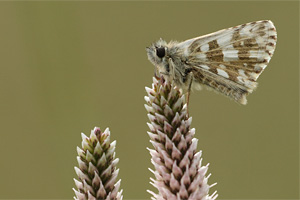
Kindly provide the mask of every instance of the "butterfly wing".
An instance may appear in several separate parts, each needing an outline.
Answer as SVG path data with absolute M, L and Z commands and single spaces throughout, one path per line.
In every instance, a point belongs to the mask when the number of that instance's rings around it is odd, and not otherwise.
M 257 79 L 269 62 L 274 52 L 276 44 L 277 36 L 276 30 L 272 22 L 268 20 L 263 21 L 258 21 L 241 25 L 196 38 L 188 40 L 178 44 L 179 48 L 183 50 L 184 55 L 188 58 L 188 64 L 192 66 L 195 80 L 202 84 L 206 85 L 225 95 L 230 97 L 238 102 L 242 104 L 246 104 L 246 95 L 252 92 L 257 86 Z

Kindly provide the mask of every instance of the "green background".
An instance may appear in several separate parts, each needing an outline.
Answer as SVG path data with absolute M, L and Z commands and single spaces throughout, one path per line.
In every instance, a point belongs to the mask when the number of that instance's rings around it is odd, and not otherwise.
M 209 173 L 213 173 L 208 183 L 219 182 L 211 191 L 218 190 L 219 199 L 299 199 L 299 103 L 299 2 L 239 2 L 235 1 L 217 2 L 91 2 L 0 2 L 0 120 L 1 124 L 0 147 L 0 199 L 15 198 L 71 199 L 73 195 L 76 159 L 76 147 L 81 144 L 80 132 L 88 133 L 96 126 L 100 126 L 102 130 L 110 126 L 113 140 L 117 140 L 117 155 L 120 159 L 118 166 L 120 170 L 121 185 L 125 199 L 150 199 L 146 189 L 156 190 L 149 184 L 150 173 L 147 168 L 152 166 L 146 147 L 151 147 L 147 133 L 147 118 L 144 106 L 145 86 L 151 86 L 154 67 L 147 59 L 145 47 L 161 37 L 168 41 L 172 39 L 180 41 L 251 21 L 269 19 L 273 21 L 278 31 L 278 41 L 275 53 L 268 67 L 260 77 L 258 90 L 249 96 L 247 106 L 242 106 L 220 95 L 205 90 L 192 93 L 190 103 L 190 113 L 193 118 L 192 126 L 196 128 L 196 137 L 199 138 L 198 149 L 203 151 L 203 164 L 210 163 Z

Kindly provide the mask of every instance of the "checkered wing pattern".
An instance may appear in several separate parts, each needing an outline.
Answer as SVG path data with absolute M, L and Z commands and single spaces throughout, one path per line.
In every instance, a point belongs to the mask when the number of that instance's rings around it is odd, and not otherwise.
M 183 53 L 188 56 L 188 65 L 192 66 L 192 70 L 195 81 L 207 86 L 229 97 L 242 104 L 247 104 L 246 95 L 252 92 L 257 86 L 257 79 L 269 62 L 274 52 L 276 44 L 277 36 L 276 30 L 272 22 L 268 20 L 263 21 L 258 21 L 241 25 L 196 38 L 188 40 L 178 44 L 179 48 L 183 49 Z

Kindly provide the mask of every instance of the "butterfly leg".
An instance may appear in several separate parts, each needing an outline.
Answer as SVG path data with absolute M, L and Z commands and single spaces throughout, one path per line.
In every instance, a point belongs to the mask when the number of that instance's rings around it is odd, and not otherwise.
M 175 69 L 174 64 L 171 58 L 169 58 L 169 74 L 171 78 L 171 80 L 169 81 L 173 82 L 175 78 Z
M 158 70 L 157 67 L 155 67 L 154 72 L 154 77 L 159 77 L 160 75 Z
M 188 109 L 190 96 L 192 84 L 193 82 L 193 73 L 191 72 L 187 75 L 188 85 L 187 94 L 186 98 L 187 106 L 187 113 L 189 116 L 189 112 Z

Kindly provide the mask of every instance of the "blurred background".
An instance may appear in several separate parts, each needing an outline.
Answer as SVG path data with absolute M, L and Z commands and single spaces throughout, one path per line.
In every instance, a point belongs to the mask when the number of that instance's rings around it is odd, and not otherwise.
M 74 185 L 76 158 L 76 147 L 81 144 L 81 132 L 88 134 L 96 125 L 103 129 L 110 127 L 113 140 L 117 140 L 117 155 L 120 159 L 118 166 L 120 170 L 121 186 L 124 190 L 124 199 L 150 199 L 147 189 L 155 190 L 149 183 L 150 174 L 148 167 L 153 168 L 146 147 L 152 147 L 149 141 L 146 111 L 144 107 L 145 86 L 151 86 L 154 67 L 147 59 L 145 47 L 161 37 L 167 41 L 174 39 L 180 41 L 244 23 L 268 19 L 273 21 L 278 31 L 278 41 L 275 53 L 268 67 L 260 77 L 258 89 L 248 97 L 248 105 L 242 106 L 220 95 L 205 90 L 192 93 L 190 103 L 190 113 L 193 118 L 192 126 L 196 128 L 196 137 L 199 138 L 198 149 L 203 151 L 203 164 L 210 163 L 209 173 L 213 173 L 208 183 L 218 183 L 210 193 L 218 189 L 219 199 L 299 199 L 299 193 L 299 47 L 299 2 L 239 2 L 235 1 L 221 2 L 79 2 L 51 2 L 0 2 L 0 121 L 1 125 L 0 140 L 0 199 L 71 199 L 74 195 L 72 189 Z

